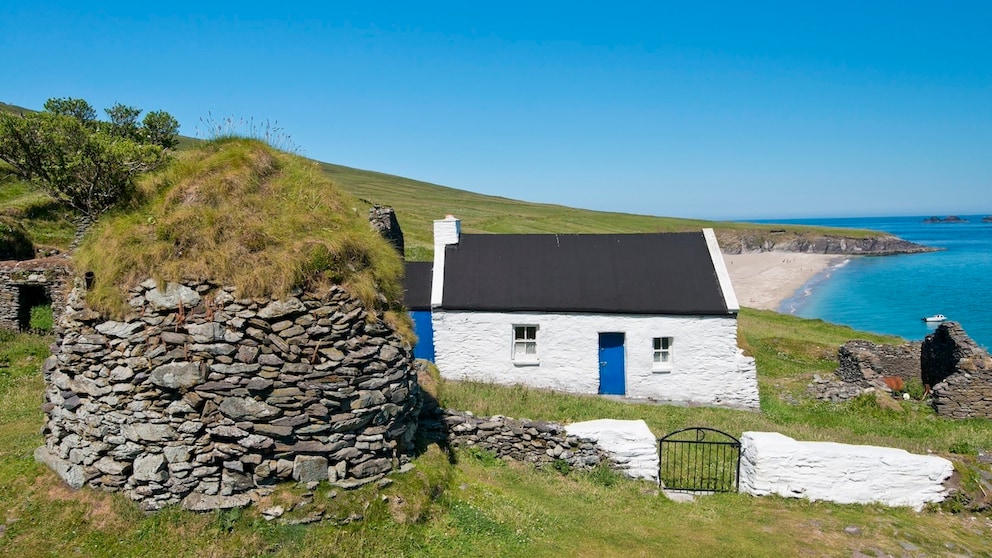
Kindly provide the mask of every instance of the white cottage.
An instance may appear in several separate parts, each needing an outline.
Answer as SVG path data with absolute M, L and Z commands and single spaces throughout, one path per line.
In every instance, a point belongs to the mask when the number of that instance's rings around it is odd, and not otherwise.
M 755 363 L 737 347 L 737 300 L 712 229 L 689 233 L 619 234 L 461 234 L 459 220 L 449 216 L 434 223 L 435 255 L 432 267 L 409 266 L 408 299 L 420 301 L 413 308 L 421 340 L 432 344 L 434 360 L 444 378 L 532 386 L 576 393 L 621 395 L 626 397 L 757 409 L 759 405 Z M 429 274 L 430 331 L 426 331 L 427 284 L 423 276 Z

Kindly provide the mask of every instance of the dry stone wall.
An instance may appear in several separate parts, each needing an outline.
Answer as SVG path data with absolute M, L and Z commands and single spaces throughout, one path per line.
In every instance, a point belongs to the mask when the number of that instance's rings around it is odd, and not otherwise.
M 975 417 L 992 418 L 992 356 L 974 342 L 956 322 L 943 322 L 934 333 L 925 338 L 922 348 L 922 374 L 924 383 L 931 386 L 932 404 L 939 415 L 955 418 L 968 418 Z
M 230 288 L 206 284 L 172 284 L 160 289 L 152 280 L 130 291 L 131 315 L 122 321 L 108 321 L 86 306 L 82 289 L 73 290 L 57 327 L 60 337 L 56 354 L 46 362 L 45 444 L 35 454 L 71 485 L 121 491 L 149 510 L 180 502 L 188 509 L 201 510 L 246 505 L 259 488 L 290 479 L 305 482 L 329 480 L 343 487 L 359 486 L 407 466 L 417 425 L 420 393 L 408 344 L 382 323 L 370 322 L 362 305 L 338 287 L 321 299 L 304 293 L 282 300 L 237 299 Z
M 907 343 L 903 345 L 882 345 L 863 340 L 854 340 L 846 343 L 838 349 L 839 366 L 835 373 L 845 382 L 856 383 L 866 387 L 879 383 L 881 378 L 895 376 L 905 381 L 920 381 L 921 375 L 921 347 L 920 343 Z
M 469 412 L 438 409 L 436 413 L 426 413 L 421 419 L 420 428 L 425 440 L 433 442 L 441 442 L 457 448 L 476 448 L 489 452 L 502 459 L 530 463 L 539 469 L 559 462 L 567 463 L 569 467 L 581 470 L 591 469 L 603 462 L 610 462 L 608 454 L 592 439 L 568 434 L 565 426 L 552 422 L 520 420 L 502 416 L 478 417 Z
M 824 378 L 817 374 L 807 388 L 808 393 L 820 399 L 836 402 L 846 401 L 866 393 L 874 393 L 883 396 L 892 394 L 894 384 L 889 383 L 894 377 L 903 384 L 920 381 L 921 343 L 912 342 L 897 346 L 891 345 L 877 344 L 864 340 L 851 340 L 838 348 L 838 367 L 833 378 Z

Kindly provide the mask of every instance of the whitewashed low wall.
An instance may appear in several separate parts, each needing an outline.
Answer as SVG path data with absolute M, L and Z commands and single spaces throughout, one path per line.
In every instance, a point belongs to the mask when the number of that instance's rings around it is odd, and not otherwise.
M 629 397 L 757 409 L 759 398 L 754 360 L 743 355 L 737 344 L 737 321 L 735 316 L 679 316 L 567 314 L 563 313 L 512 313 L 445 311 L 436 309 L 432 314 L 436 362 L 443 378 L 487 382 L 509 385 L 519 384 L 575 393 L 596 394 L 599 390 L 599 332 L 623 332 L 625 336 L 625 395 Z M 525 364 L 514 363 L 512 357 L 513 325 L 537 325 L 537 362 Z M 654 337 L 674 337 L 671 370 L 660 371 L 653 368 L 653 342 Z
M 845 503 L 879 503 L 891 506 L 908 506 L 920 511 L 925 504 L 940 502 L 947 496 L 943 483 L 953 472 L 953 463 L 941 457 L 910 454 L 900 449 L 821 442 L 797 441 L 778 433 L 758 432 L 744 432 L 741 437 L 740 491 L 759 496 L 774 494 L 782 496 Z
M 659 457 L 655 437 L 643 420 L 627 420 L 601 419 L 566 425 L 566 431 L 569 435 L 594 440 L 599 447 L 610 455 L 611 461 L 624 471 L 631 478 L 648 480 L 659 483 Z

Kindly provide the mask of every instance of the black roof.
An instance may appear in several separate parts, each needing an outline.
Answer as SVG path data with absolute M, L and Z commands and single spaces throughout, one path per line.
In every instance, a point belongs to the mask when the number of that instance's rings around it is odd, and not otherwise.
M 596 312 L 606 313 L 687 314 L 725 315 L 729 314 L 703 232 L 687 233 L 621 234 L 506 234 L 461 235 L 458 244 L 446 246 L 442 308 L 452 310 Z
M 429 310 L 431 306 L 431 291 L 433 262 L 405 262 L 404 295 L 404 305 L 411 310 Z

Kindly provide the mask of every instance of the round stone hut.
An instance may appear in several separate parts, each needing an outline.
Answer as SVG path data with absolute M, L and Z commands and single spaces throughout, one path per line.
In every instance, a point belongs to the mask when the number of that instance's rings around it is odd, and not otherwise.
M 143 181 L 133 210 L 97 223 L 74 258 L 78 277 L 56 326 L 58 338 L 54 354 L 45 364 L 45 444 L 35 454 L 72 486 L 121 491 L 151 511 L 176 502 L 196 511 L 249 504 L 255 490 L 282 481 L 330 481 L 345 487 L 360 486 L 408 464 L 421 397 L 399 307 L 401 258 L 311 163 L 251 141 L 226 139 L 179 155 L 179 162 Z

